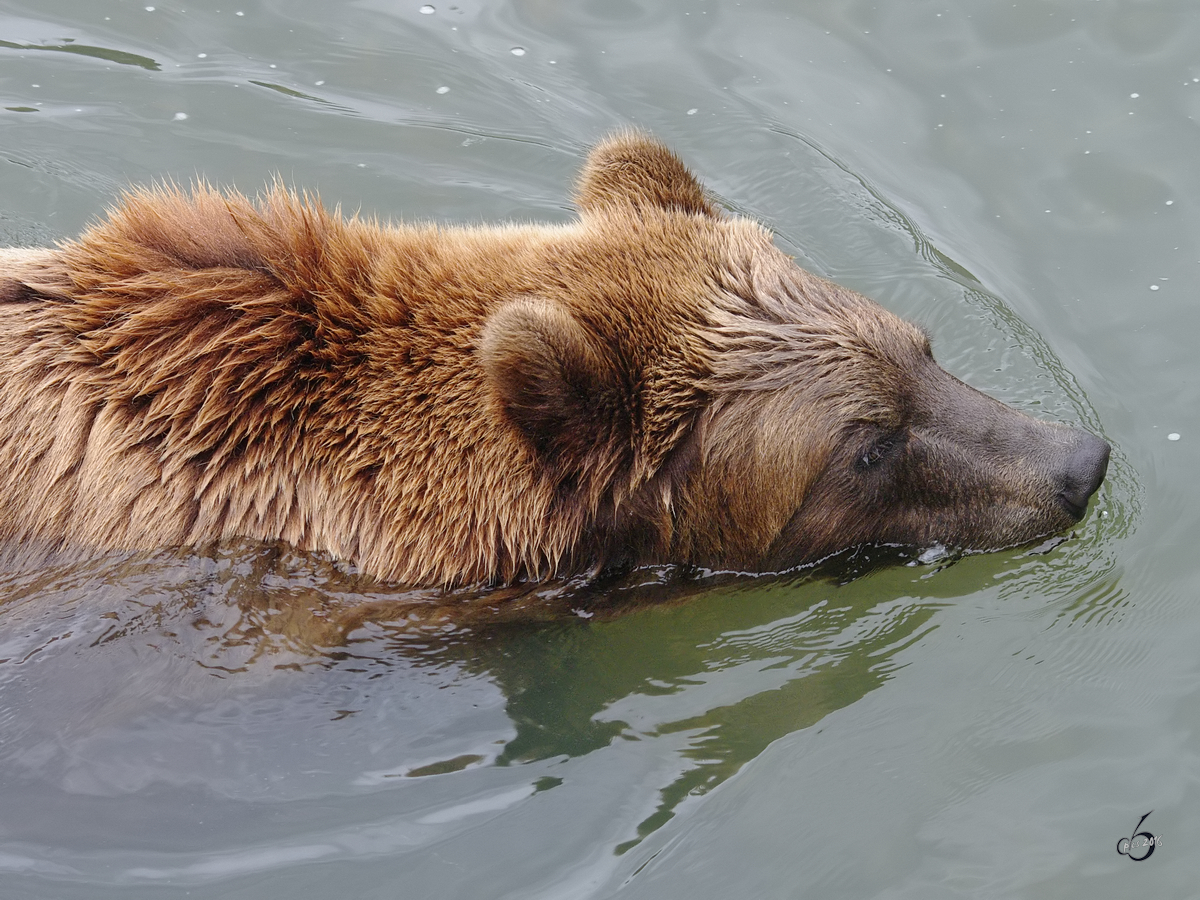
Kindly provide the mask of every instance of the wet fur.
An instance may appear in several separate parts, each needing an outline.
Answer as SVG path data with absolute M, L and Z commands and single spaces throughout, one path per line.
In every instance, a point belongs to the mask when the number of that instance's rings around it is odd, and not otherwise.
M 105 549 L 200 545 L 236 538 L 275 540 L 349 561 L 378 578 L 416 585 L 505 583 L 625 564 L 672 562 L 759 570 L 792 566 L 862 541 L 939 541 L 983 548 L 1015 543 L 1071 524 L 1054 497 L 1054 468 L 1078 441 L 1077 432 L 1028 419 L 953 380 L 932 362 L 926 335 L 862 297 L 795 267 L 756 223 L 720 214 L 676 156 L 644 136 L 624 133 L 594 150 L 577 185 L 579 220 L 565 226 L 416 227 L 345 218 L 277 184 L 257 200 L 203 186 L 136 190 L 79 239 L 51 248 L 0 252 L 0 542 Z M 889 482 L 855 462 L 903 431 L 903 447 Z M 981 452 L 984 425 L 1006 437 Z

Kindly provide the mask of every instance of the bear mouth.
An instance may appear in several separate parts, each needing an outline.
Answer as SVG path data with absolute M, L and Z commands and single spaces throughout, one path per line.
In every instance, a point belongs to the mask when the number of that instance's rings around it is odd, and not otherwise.
M 1086 512 L 1088 504 L 1088 499 L 1085 499 L 1081 502 L 1075 499 L 1065 491 L 1058 494 L 1057 499 L 1060 505 L 1066 512 L 1073 522 L 1077 522 L 1082 519 Z

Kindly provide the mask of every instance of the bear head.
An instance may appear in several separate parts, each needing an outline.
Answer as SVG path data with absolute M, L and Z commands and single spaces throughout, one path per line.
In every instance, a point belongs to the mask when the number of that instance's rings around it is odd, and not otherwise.
M 927 334 L 864 297 L 799 268 L 758 224 L 720 212 L 684 165 L 662 145 L 634 132 L 609 139 L 592 152 L 576 189 L 581 218 L 575 239 L 555 246 L 535 285 L 495 306 L 481 328 L 478 351 L 486 382 L 504 419 L 524 443 L 555 494 L 554 510 L 575 532 L 560 568 L 665 562 L 757 572 L 789 570 L 862 543 L 994 550 L 1065 530 L 1079 520 L 1104 477 L 1110 452 L 1107 443 L 1082 430 L 1032 418 L 969 387 L 936 364 Z

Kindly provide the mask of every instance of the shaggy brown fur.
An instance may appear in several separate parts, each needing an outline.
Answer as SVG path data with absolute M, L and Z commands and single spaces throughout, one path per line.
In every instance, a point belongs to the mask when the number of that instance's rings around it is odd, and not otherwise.
M 794 566 L 865 541 L 997 547 L 1062 529 L 1077 520 L 1104 474 L 1108 445 L 1082 432 L 1034 421 L 969 389 L 935 366 L 924 334 L 856 294 L 796 268 L 756 223 L 719 214 L 678 159 L 647 137 L 625 133 L 594 150 L 577 186 L 580 220 L 567 226 L 413 227 L 344 219 L 276 185 L 257 201 L 204 186 L 134 191 L 104 221 L 56 249 L 0 250 L 0 540 L 58 547 L 123 548 L 206 544 L 236 537 L 282 541 L 350 561 L 379 578 L 412 584 L 507 582 L 623 564 L 670 562 L 759 570 Z

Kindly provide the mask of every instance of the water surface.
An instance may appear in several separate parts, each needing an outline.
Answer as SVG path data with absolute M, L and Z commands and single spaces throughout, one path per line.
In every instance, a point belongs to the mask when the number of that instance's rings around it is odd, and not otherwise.
M 375 623 L 314 642 L 309 624 L 360 604 L 395 600 L 332 565 L 274 548 L 236 546 L 210 557 L 181 552 L 117 556 L 0 575 L 0 879 L 13 898 L 256 897 L 995 897 L 1187 896 L 1196 880 L 1200 615 L 1195 604 L 1200 310 L 1193 298 L 1200 280 L 1200 10 L 1182 0 L 869 3 L 852 0 L 411 2 L 15 0 L 0 15 L 0 244 L 40 244 L 75 235 L 128 184 L 201 178 L 254 193 L 276 174 L 344 209 L 405 221 L 567 221 L 570 182 L 591 143 L 618 126 L 646 127 L 675 147 L 729 210 L 768 222 L 799 263 L 867 294 L 932 331 L 937 356 L 952 372 L 1023 410 L 1101 432 L 1116 448 L 1108 482 L 1067 541 L 954 560 L 848 558 L 829 578 L 699 579 L 654 569 L 601 585 L 547 588 L 590 615 L 444 630 Z M 1144 827 L 1164 839 L 1151 859 L 1135 863 L 1114 849 L 1149 809 Z

